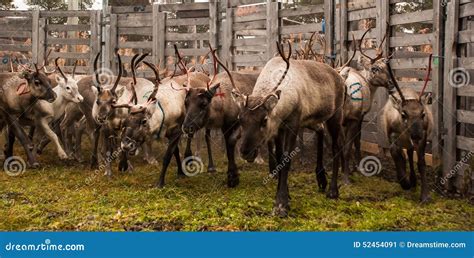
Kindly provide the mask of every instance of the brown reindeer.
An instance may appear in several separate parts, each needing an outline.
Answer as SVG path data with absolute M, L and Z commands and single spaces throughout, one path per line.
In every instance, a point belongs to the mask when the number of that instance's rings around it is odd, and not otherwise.
M 37 100 L 43 99 L 52 102 L 56 99 L 56 94 L 53 90 L 49 78 L 47 77 L 48 71 L 44 71 L 35 64 L 35 70 L 28 69 L 21 73 L 4 73 L 0 74 L 0 112 L 2 123 L 0 124 L 1 130 L 6 124 L 8 127 L 9 142 L 12 143 L 17 136 L 24 148 L 27 155 L 29 165 L 33 167 L 38 167 L 39 165 L 32 152 L 33 148 L 33 144 L 19 123 L 18 118 L 25 114 L 29 109 L 33 107 Z M 13 155 L 13 147 L 6 147 L 5 156 L 7 158 Z
M 420 199 L 423 204 L 429 201 L 429 191 L 426 173 L 425 152 L 428 137 L 431 133 L 433 126 L 433 117 L 430 109 L 428 105 L 430 98 L 429 94 L 420 95 L 414 90 L 410 88 L 404 88 L 400 89 L 389 65 L 390 76 L 396 87 L 397 93 L 390 96 L 390 100 L 384 106 L 381 118 L 381 124 L 385 134 L 390 143 L 390 152 L 396 167 L 398 181 L 404 190 L 408 190 L 412 188 L 416 188 L 416 177 L 413 156 L 415 150 L 417 153 L 417 162 L 418 170 L 421 176 L 421 194 Z M 406 160 L 403 152 L 403 148 L 407 149 L 410 173 L 408 178 L 406 174 Z
M 306 60 L 290 60 L 291 52 L 291 45 L 288 57 L 285 57 L 281 46 L 277 43 L 281 58 L 277 57 L 271 59 L 264 67 L 258 79 L 251 95 L 247 96 L 241 94 L 239 98 L 243 111 L 240 116 L 240 121 L 242 128 L 242 137 L 241 154 L 247 161 L 253 161 L 257 155 L 258 148 L 263 144 L 273 141 L 275 145 L 276 168 L 271 173 L 278 174 L 278 184 L 274 209 L 275 215 L 284 216 L 288 215 L 289 203 L 288 174 L 290 169 L 292 157 L 294 156 L 297 133 L 300 128 L 307 128 L 318 130 L 321 123 L 325 123 L 332 138 L 333 164 L 333 171 L 330 189 L 327 194 L 327 198 L 338 198 L 339 194 L 337 180 L 339 165 L 339 161 L 343 159 L 340 142 L 342 134 L 343 107 L 345 95 L 345 88 L 344 81 L 334 69 L 327 65 L 319 62 Z M 318 184 L 324 191 L 327 183 L 325 174 L 317 173 Z

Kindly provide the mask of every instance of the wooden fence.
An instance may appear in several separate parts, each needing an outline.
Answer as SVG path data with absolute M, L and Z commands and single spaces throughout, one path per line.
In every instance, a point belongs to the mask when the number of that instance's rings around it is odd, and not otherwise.
M 276 52 L 275 41 L 290 40 L 294 49 L 299 49 L 315 31 L 324 37 L 326 49 L 316 46 L 315 51 L 326 55 L 328 59 L 345 62 L 350 54 L 353 34 L 358 44 L 369 24 L 373 27 L 361 45 L 367 54 L 375 55 L 374 49 L 383 37 L 388 27 L 389 35 L 383 47 L 385 53 L 393 53 L 391 64 L 399 84 L 421 90 L 429 63 L 429 53 L 433 54 L 431 77 L 426 90 L 433 93 L 434 132 L 430 140 L 430 153 L 428 162 L 433 165 L 443 160 L 443 169 L 440 177 L 459 190 L 466 185 L 461 181 L 469 181 L 469 166 L 460 164 L 465 158 L 474 156 L 474 64 L 474 4 L 473 0 L 434 0 L 420 9 L 407 13 L 404 7 L 408 1 L 391 0 L 314 0 L 315 4 L 300 5 L 284 4 L 274 0 L 211 0 L 207 2 L 180 4 L 157 4 L 148 6 L 112 7 L 104 11 L 65 11 L 59 12 L 37 11 L 0 11 L 0 47 L 4 55 L 0 67 L 1 71 L 10 70 L 7 56 L 14 52 L 22 58 L 42 63 L 49 48 L 61 49 L 60 53 L 53 52 L 50 58 L 58 56 L 68 60 L 83 59 L 81 72 L 91 72 L 90 62 L 102 47 L 104 66 L 116 71 L 115 51 L 120 50 L 127 71 L 130 58 L 137 53 L 150 53 L 148 60 L 163 67 L 173 68 L 174 58 L 173 44 L 178 44 L 181 52 L 189 62 L 198 63 L 208 51 L 208 44 L 218 48 L 220 57 L 233 69 L 260 69 Z M 388 144 L 378 124 L 379 112 L 388 99 L 387 92 L 382 89 L 377 91 L 372 110 L 365 118 L 362 135 L 366 150 L 377 152 L 387 148 Z M 460 73 L 468 81 L 463 85 L 459 85 L 456 75 Z M 151 71 L 139 70 L 139 76 L 152 76 Z M 72 17 L 78 17 L 78 23 L 68 24 Z M 66 61 L 67 71 L 72 67 L 71 61 Z M 356 68 L 359 52 L 352 64 Z

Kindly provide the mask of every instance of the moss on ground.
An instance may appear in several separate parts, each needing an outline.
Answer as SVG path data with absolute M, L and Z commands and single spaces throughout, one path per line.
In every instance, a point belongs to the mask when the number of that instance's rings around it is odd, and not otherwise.
M 112 178 L 96 175 L 84 164 L 59 162 L 53 151 L 49 150 L 40 159 L 44 167 L 37 170 L 28 170 L 23 175 L 12 177 L 0 172 L 0 230 L 78 230 L 91 231 L 156 230 L 173 231 L 177 230 L 194 231 L 311 231 L 328 230 L 333 231 L 412 230 L 427 231 L 450 230 L 474 230 L 474 207 L 464 199 L 446 199 L 432 192 L 433 202 L 424 206 L 418 203 L 419 191 L 403 191 L 398 184 L 376 177 L 353 176 L 354 183 L 349 186 L 342 186 L 340 190 L 341 196 L 339 200 L 330 200 L 317 190 L 314 174 L 307 169 L 294 168 L 290 176 L 291 209 L 289 218 L 280 219 L 271 215 L 276 183 L 275 179 L 264 185 L 267 169 L 265 165 L 247 164 L 240 161 L 241 173 L 240 185 L 234 189 L 228 189 L 225 184 L 225 161 L 223 156 L 217 155 L 217 165 L 219 172 L 213 174 L 203 173 L 194 177 L 178 179 L 174 163 L 169 169 L 165 189 L 157 189 L 153 187 L 158 177 L 159 166 L 139 165 L 142 159 L 135 159 L 136 168 L 132 174 L 119 174 L 114 164 L 115 173 Z

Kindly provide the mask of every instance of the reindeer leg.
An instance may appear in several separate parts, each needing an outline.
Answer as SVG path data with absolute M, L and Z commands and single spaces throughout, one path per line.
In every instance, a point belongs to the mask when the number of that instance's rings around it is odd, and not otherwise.
M 277 154 L 280 158 L 278 164 L 283 166 L 279 171 L 279 175 L 278 182 L 276 198 L 275 204 L 273 210 L 273 214 L 280 217 L 285 217 L 288 215 L 289 205 L 289 200 L 290 198 L 288 184 L 288 177 L 289 171 L 291 167 L 291 163 L 293 156 L 294 156 L 292 152 L 294 152 L 297 138 L 298 126 L 291 126 L 291 128 L 282 129 L 278 132 L 277 139 Z
M 56 146 L 59 158 L 64 160 L 65 159 L 69 158 L 68 157 L 61 145 L 59 141 L 58 137 L 53 131 L 50 127 L 48 121 L 44 118 L 40 118 L 37 126 L 40 128 L 41 128 L 42 131 Z
M 168 140 L 168 144 L 167 149 L 164 156 L 163 161 L 162 167 L 158 183 L 157 182 L 157 187 L 159 188 L 163 188 L 165 184 L 165 178 L 166 172 L 172 157 L 177 146 L 178 145 L 181 134 L 181 133 L 178 128 L 178 130 L 174 130 L 174 132 L 170 132 L 168 136 L 167 135 Z
M 342 136 L 342 125 L 341 120 L 342 114 L 336 114 L 327 121 L 328 130 L 331 136 L 332 142 L 333 169 L 332 174 L 331 182 L 329 192 L 327 193 L 327 197 L 333 199 L 337 199 L 339 196 L 339 192 L 337 180 L 338 180 L 339 161 L 342 161 L 344 156 L 341 152 L 342 149 L 340 145 L 340 139 L 338 138 Z M 344 164 L 344 162 L 341 163 Z
M 350 184 L 349 176 L 350 172 L 350 160 L 351 156 L 352 146 L 354 144 L 356 136 L 359 132 L 357 130 L 358 125 L 358 121 L 349 120 L 346 124 L 345 128 L 343 128 L 345 132 L 346 140 L 343 146 L 344 155 L 345 157 L 343 165 L 344 166 L 343 183 L 346 184 Z
M 269 166 L 270 176 L 272 177 L 276 177 L 277 175 L 277 173 L 276 168 L 278 163 L 276 155 L 274 149 L 275 145 L 273 141 L 271 140 L 270 140 L 267 145 L 269 158 Z
M 205 131 L 205 138 L 208 154 L 208 172 L 216 172 L 216 168 L 215 168 L 213 159 L 212 154 L 212 149 L 211 147 L 212 145 L 210 137 L 211 137 L 211 130 L 206 128 Z
M 397 173 L 397 178 L 401 186 L 404 190 L 409 190 L 411 187 L 407 177 L 406 176 L 406 159 L 404 158 L 402 148 L 397 144 L 396 140 L 394 141 L 393 141 L 390 148 L 390 152 L 395 164 Z
M 67 138 L 68 136 L 70 144 L 73 153 L 76 160 L 81 161 L 83 160 L 82 156 L 81 151 L 82 138 L 84 134 L 84 131 L 86 131 L 87 127 L 85 120 L 80 120 L 77 124 L 72 126 L 68 131 Z M 72 145 L 73 141 L 73 137 L 74 139 L 74 145 Z
M 115 145 L 115 141 L 113 131 L 113 129 L 106 125 L 103 130 L 104 135 L 103 136 L 105 140 L 106 145 L 105 147 L 106 149 L 104 165 L 105 163 L 105 171 L 104 175 L 111 177 L 112 175 L 112 171 L 111 164 L 115 157 L 114 152 L 115 149 L 116 151 Z
M 100 139 L 101 129 L 101 128 L 98 124 L 97 128 L 95 128 L 93 136 L 93 144 L 94 142 L 93 149 L 91 159 L 91 168 L 95 168 L 98 167 L 98 147 Z
M 193 136 L 193 134 L 188 134 L 187 137 L 187 142 L 185 152 L 185 158 L 187 158 L 193 156 L 192 152 L 191 147 Z
M 186 176 L 183 171 L 182 168 L 182 162 L 180 157 L 179 148 L 179 143 L 174 150 L 174 155 L 177 165 L 177 176 L 182 178 Z
M 324 192 L 326 191 L 327 183 L 326 173 L 323 162 L 324 136 L 324 130 L 319 130 L 316 132 L 317 136 L 317 157 L 316 176 L 317 180 L 319 189 L 320 192 Z
M 359 164 L 361 160 L 361 138 L 362 126 L 363 118 L 360 122 L 359 120 L 359 124 L 357 128 L 357 133 L 355 137 L 354 141 L 355 153 L 354 151 L 355 159 L 355 169 L 353 170 L 357 171 Z
M 425 153 L 426 143 L 427 139 L 425 137 L 421 143 L 418 148 L 417 151 L 417 156 L 418 160 L 417 164 L 421 179 L 421 197 L 420 199 L 422 203 L 426 203 L 430 201 L 429 190 L 426 173 L 425 169 L 426 169 L 425 157 Z
M 14 147 L 15 137 L 15 133 L 12 127 L 9 126 L 7 130 L 6 140 L 4 152 L 5 158 L 9 158 L 9 157 L 13 156 Z
M 4 113 L 4 117 L 7 121 L 9 133 L 9 137 L 12 137 L 13 139 L 9 144 L 10 146 L 11 143 L 11 148 L 8 146 L 10 149 L 5 150 L 7 155 L 8 153 L 9 154 L 13 155 L 13 145 L 15 136 L 19 139 L 24 149 L 27 156 L 28 162 L 29 165 L 34 168 L 38 168 L 39 164 L 34 156 L 32 151 L 33 149 L 33 145 L 31 141 L 25 132 L 16 119 L 11 118 L 9 114 Z M 10 132 L 11 130 L 11 134 L 10 136 Z
M 416 189 L 416 183 L 417 185 L 416 179 L 416 175 L 414 165 L 414 161 L 413 157 L 414 153 L 414 149 L 412 148 L 408 149 L 407 148 L 407 153 L 409 162 L 410 172 L 410 187 L 414 189 Z
M 133 166 L 132 166 L 130 161 L 128 158 L 128 154 L 124 151 L 120 151 L 120 152 L 119 171 L 122 172 L 127 172 L 125 171 L 132 172 L 133 170 Z
M 233 188 L 239 185 L 239 178 L 238 169 L 235 160 L 235 148 L 237 140 L 237 137 L 232 137 L 234 136 L 237 129 L 237 125 L 233 125 L 229 128 L 225 127 L 221 129 L 224 135 L 226 147 L 226 152 L 228 161 L 227 180 L 227 185 L 229 188 Z M 207 131 L 206 129 L 206 133 L 207 135 Z

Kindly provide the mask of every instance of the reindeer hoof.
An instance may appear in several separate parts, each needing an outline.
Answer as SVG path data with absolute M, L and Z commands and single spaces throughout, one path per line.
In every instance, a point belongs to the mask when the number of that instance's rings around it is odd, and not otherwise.
M 339 194 L 338 190 L 331 190 L 326 194 L 328 195 L 326 195 L 328 199 L 338 199 L 339 195 Z
M 234 188 L 238 186 L 239 184 L 239 177 L 237 176 L 235 177 L 228 177 L 227 184 L 228 187 L 230 188 Z
M 107 169 L 104 174 L 105 175 L 103 176 L 112 177 L 112 171 L 109 169 Z
M 124 172 L 128 170 L 129 167 L 127 166 L 129 165 L 127 161 L 120 161 L 119 164 L 119 170 L 120 172 Z
M 275 216 L 282 218 L 284 218 L 288 216 L 288 212 L 289 208 L 288 205 L 279 204 L 273 208 L 272 215 Z
M 165 185 L 164 182 L 158 182 L 155 186 L 155 187 L 160 189 L 164 188 Z
M 92 157 L 90 165 L 91 169 L 98 168 L 98 162 L 97 157 Z
M 422 196 L 420 200 L 420 203 L 423 205 L 429 204 L 432 200 L 433 199 L 429 196 L 422 197 L 424 196 Z
M 208 172 L 210 173 L 214 173 L 218 171 L 216 169 L 213 165 L 212 167 L 208 167 Z
M 259 156 L 259 158 L 258 156 L 254 162 L 257 164 L 261 165 L 265 164 L 265 162 L 263 158 Z
M 148 158 L 144 160 L 150 165 L 159 165 L 159 162 L 154 158 Z
M 35 162 L 29 166 L 33 169 L 37 169 L 40 168 L 40 164 L 38 162 Z

